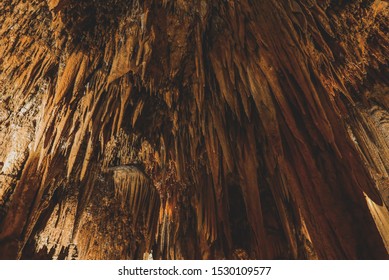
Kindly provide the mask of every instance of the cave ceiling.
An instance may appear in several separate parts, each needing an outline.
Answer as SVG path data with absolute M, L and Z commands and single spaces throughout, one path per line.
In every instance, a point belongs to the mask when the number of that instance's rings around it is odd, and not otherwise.
M 141 259 L 152 251 L 154 259 L 387 259 L 389 247 L 389 133 L 388 62 L 389 54 L 388 23 L 388 5 L 387 1 L 284 0 L 236 1 L 132 0 L 85 1 L 65 0 L 1 0 L 0 5 L 0 257 L 26 259 Z

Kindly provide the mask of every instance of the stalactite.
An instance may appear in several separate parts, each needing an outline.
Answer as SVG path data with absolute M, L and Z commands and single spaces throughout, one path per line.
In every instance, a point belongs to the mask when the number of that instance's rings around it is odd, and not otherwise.
M 318 258 L 329 259 L 386 258 L 388 250 L 388 128 L 386 70 L 388 55 L 386 30 L 388 5 L 386 1 L 275 1 L 137 1 L 13 0 L 0 3 L 0 211 L 0 256 L 6 258 L 141 258 L 153 250 L 153 258 Z M 237 242 L 236 226 L 244 224 L 246 244 Z M 230 196 L 234 187 L 241 201 L 237 203 Z M 240 220 L 230 213 L 239 204 Z
M 137 226 L 138 218 L 142 218 L 143 220 L 141 224 L 147 229 L 148 238 L 148 242 L 145 249 L 149 250 L 152 239 L 155 232 L 156 222 L 156 214 L 159 209 L 160 202 L 159 195 L 155 188 L 152 186 L 150 181 L 141 170 L 134 166 L 117 166 L 108 168 L 108 170 L 113 172 L 113 179 L 115 186 L 115 196 L 120 202 L 122 208 L 129 207 L 134 226 Z

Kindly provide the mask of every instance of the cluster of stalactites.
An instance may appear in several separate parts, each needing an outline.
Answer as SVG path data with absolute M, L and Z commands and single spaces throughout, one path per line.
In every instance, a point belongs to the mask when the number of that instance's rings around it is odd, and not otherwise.
M 160 206 L 160 197 L 158 192 L 151 182 L 151 181 L 138 167 L 129 165 L 125 165 L 121 166 L 111 167 L 107 170 L 112 171 L 115 190 L 115 197 L 123 209 L 126 208 L 129 210 L 132 223 L 136 228 L 139 224 L 143 226 L 147 229 L 146 243 L 147 242 L 146 248 L 150 249 L 151 242 L 153 242 L 158 219 L 159 218 L 158 214 Z

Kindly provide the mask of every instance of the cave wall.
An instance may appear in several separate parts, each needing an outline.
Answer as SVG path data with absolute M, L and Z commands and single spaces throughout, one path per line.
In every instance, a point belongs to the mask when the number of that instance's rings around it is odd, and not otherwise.
M 389 246 L 389 184 L 388 177 L 389 159 L 387 74 L 388 44 L 387 32 L 388 6 L 386 1 L 272 0 L 260 1 L 132 0 L 87 1 L 61 0 L 36 1 L 8 0 L 0 3 L 0 252 L 1 258 L 118 259 L 141 258 L 152 251 L 153 258 L 174 259 L 252 258 L 263 259 L 364 259 L 387 258 Z

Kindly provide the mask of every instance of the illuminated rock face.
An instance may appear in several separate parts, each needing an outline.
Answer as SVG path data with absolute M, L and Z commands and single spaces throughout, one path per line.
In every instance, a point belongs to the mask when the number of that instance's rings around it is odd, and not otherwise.
M 0 2 L 0 253 L 1 258 L 53 259 L 140 259 L 145 258 L 164 259 L 280 258 L 291 259 L 388 259 L 389 241 L 389 160 L 387 60 L 389 56 L 387 32 L 388 6 L 386 1 L 275 0 L 253 1 L 183 1 L 179 0 L 145 1 L 6 0 Z

